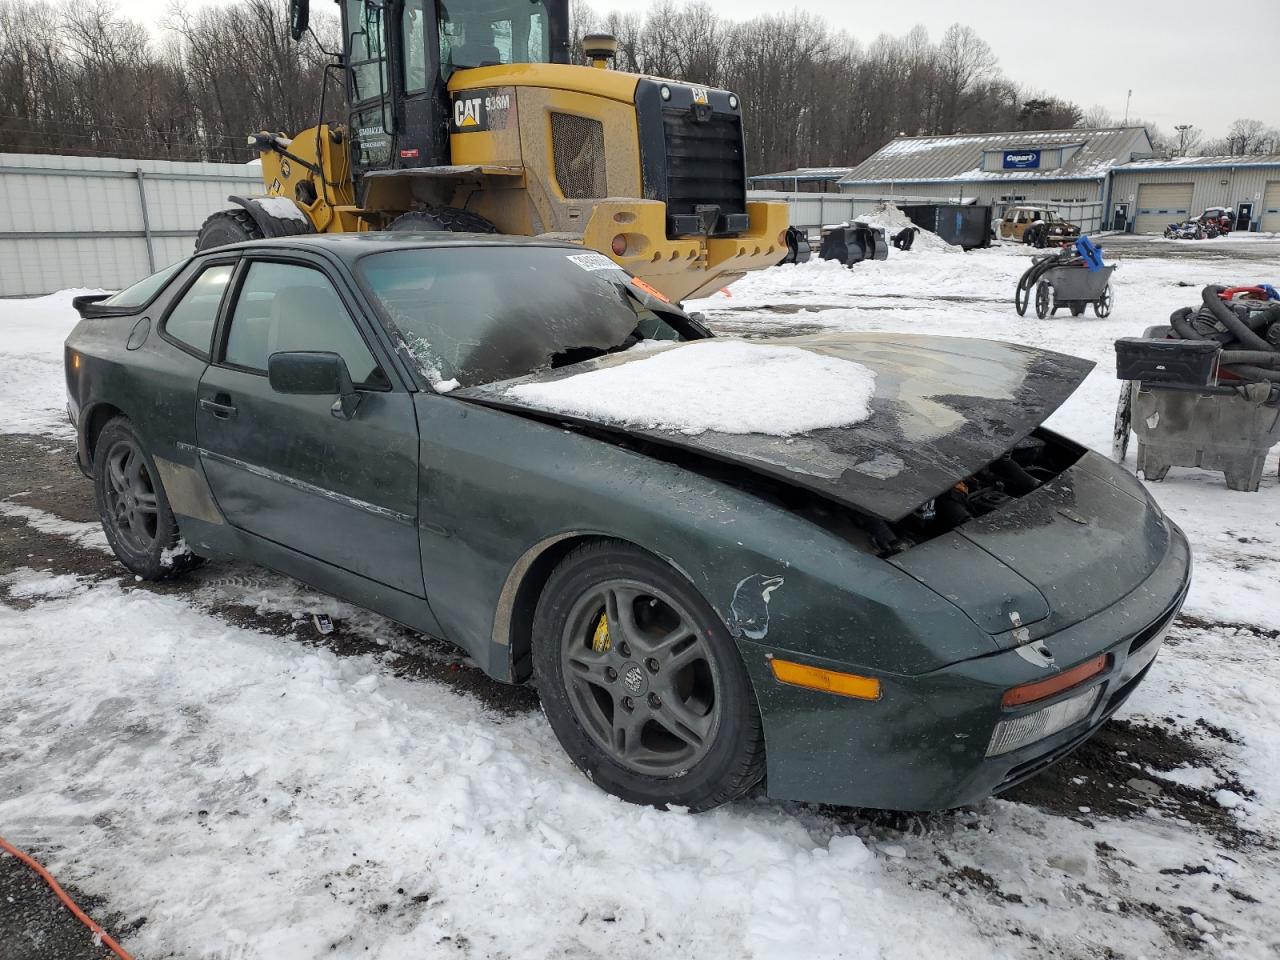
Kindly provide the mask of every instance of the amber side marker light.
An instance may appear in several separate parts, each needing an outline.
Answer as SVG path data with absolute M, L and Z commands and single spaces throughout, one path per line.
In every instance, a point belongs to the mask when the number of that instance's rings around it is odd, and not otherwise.
M 771 663 L 772 672 L 778 681 L 791 685 L 808 688 L 843 696 L 866 700 L 878 700 L 881 696 L 881 687 L 879 679 L 818 668 L 780 659 L 772 658 Z
M 1102 654 L 1088 661 L 1046 679 L 1013 687 L 1005 691 L 1002 697 L 1002 706 L 1007 707 L 1019 706 L 1044 699 L 1076 686 L 1104 671 L 1108 663 L 1108 654 Z

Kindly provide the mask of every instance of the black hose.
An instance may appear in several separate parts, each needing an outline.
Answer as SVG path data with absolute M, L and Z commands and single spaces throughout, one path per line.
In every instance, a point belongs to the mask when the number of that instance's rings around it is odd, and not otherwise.
M 1176 310 L 1170 317 L 1170 324 L 1181 339 L 1190 340 L 1200 340 L 1207 339 L 1202 335 L 1189 323 L 1189 319 L 1194 313 L 1196 309 L 1187 307 Z
M 1229 372 L 1243 379 L 1254 381 L 1280 382 L 1280 369 L 1258 367 L 1238 364 L 1223 368 Z
M 1252 350 L 1223 350 L 1220 355 L 1220 363 L 1224 365 L 1245 364 L 1260 366 L 1280 366 L 1280 352 L 1271 352 Z
M 1216 319 L 1247 349 L 1265 352 L 1275 352 L 1276 348 L 1249 328 L 1219 296 L 1226 288 L 1221 286 L 1209 285 L 1202 292 L 1202 300 Z

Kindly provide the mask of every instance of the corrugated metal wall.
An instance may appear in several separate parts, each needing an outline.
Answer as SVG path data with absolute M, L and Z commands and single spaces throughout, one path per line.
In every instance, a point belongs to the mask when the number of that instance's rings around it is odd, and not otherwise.
M 1168 169 L 1114 171 L 1110 202 L 1113 209 L 1116 203 L 1129 203 L 1129 218 L 1134 218 L 1139 187 L 1144 184 L 1193 183 L 1190 216 L 1196 216 L 1208 207 L 1221 206 L 1236 209 L 1242 201 L 1254 204 L 1253 222 L 1257 223 L 1262 214 L 1262 202 L 1268 181 L 1280 180 L 1280 167 L 1235 167 L 1223 166 L 1214 168 L 1173 167 Z M 1158 229 L 1162 231 L 1165 225 L 1161 223 Z
M 227 207 L 227 195 L 262 193 L 262 182 L 255 168 L 244 165 L 41 155 L 0 154 L 0 297 L 42 294 L 73 287 L 118 289 L 192 252 L 197 231 L 208 214 Z
M 1047 181 L 979 180 L 927 183 L 859 183 L 842 185 L 842 190 L 850 194 L 883 196 L 887 198 L 898 196 L 958 197 L 977 198 L 978 204 L 993 204 L 1001 202 L 1000 198 L 1009 195 L 1020 196 L 1029 201 L 1078 200 L 1089 202 L 1101 201 L 1103 180 Z

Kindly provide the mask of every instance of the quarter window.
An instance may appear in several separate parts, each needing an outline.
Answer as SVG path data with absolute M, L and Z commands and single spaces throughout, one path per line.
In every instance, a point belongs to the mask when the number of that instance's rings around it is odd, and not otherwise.
M 173 308 L 165 321 L 164 332 L 170 337 L 190 347 L 203 356 L 208 356 L 212 334 L 222 297 L 233 270 L 233 264 L 211 266 L 204 270 Z
M 225 363 L 265 373 L 269 355 L 279 352 L 304 351 L 334 352 L 343 357 L 354 384 L 374 389 L 385 389 L 389 383 L 359 333 L 354 323 L 329 279 L 320 271 L 299 265 L 259 261 L 250 264 L 233 314 L 224 354 Z

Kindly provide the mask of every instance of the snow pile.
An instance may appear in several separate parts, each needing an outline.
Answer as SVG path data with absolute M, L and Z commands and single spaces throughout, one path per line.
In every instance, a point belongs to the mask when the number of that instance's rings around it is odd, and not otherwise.
M 63 371 L 63 343 L 80 318 L 71 305 L 72 298 L 81 294 L 102 291 L 68 290 L 41 297 L 0 300 L 0 342 L 3 346 L 3 371 L 0 375 L 0 433 L 71 433 L 66 414 L 66 389 Z
M 924 251 L 962 252 L 961 248 L 948 243 L 936 234 L 917 226 L 892 202 L 883 201 L 872 212 L 857 217 L 854 222 L 884 229 L 886 240 L 890 240 L 903 229 L 910 228 L 918 230 L 910 253 Z
M 817 429 L 855 424 L 870 417 L 869 403 L 874 393 L 874 373 L 861 364 L 822 355 L 797 347 L 755 344 L 737 340 L 706 340 L 675 347 L 641 359 L 623 362 L 549 382 L 523 384 L 507 389 L 506 396 L 558 413 L 641 428 L 673 430 L 692 435 L 712 430 L 719 433 L 788 436 Z

